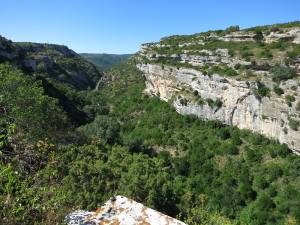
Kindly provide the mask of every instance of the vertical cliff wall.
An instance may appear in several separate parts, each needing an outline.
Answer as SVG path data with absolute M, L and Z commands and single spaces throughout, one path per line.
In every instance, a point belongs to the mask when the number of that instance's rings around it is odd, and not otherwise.
M 284 98 L 273 94 L 267 97 L 258 96 L 256 93 L 258 86 L 257 82 L 240 81 L 230 78 L 226 78 L 216 74 L 209 76 L 202 73 L 194 69 L 180 68 L 169 66 L 163 66 L 152 64 L 142 64 L 137 67 L 144 72 L 146 80 L 146 92 L 152 95 L 159 96 L 162 100 L 171 102 L 179 114 L 191 114 L 207 120 L 219 120 L 226 124 L 236 126 L 242 129 L 248 129 L 252 131 L 260 133 L 271 138 L 277 139 L 282 143 L 286 143 L 290 148 L 296 152 L 300 153 L 300 131 L 290 128 L 290 121 L 292 117 L 300 117 L 295 105 L 290 107 L 286 105 Z M 288 90 L 295 85 L 295 81 L 291 80 L 281 87 Z M 300 100 L 299 96 L 296 96 L 296 102 Z

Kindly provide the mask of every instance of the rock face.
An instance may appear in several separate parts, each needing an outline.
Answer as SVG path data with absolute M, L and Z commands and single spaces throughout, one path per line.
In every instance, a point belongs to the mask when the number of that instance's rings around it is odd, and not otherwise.
M 71 85 L 78 89 L 94 88 L 99 80 L 103 75 L 101 71 L 96 68 L 93 64 L 87 61 L 77 53 L 65 46 L 60 45 L 23 42 L 18 43 L 10 41 L 5 38 L 0 36 L 0 62 L 10 62 L 18 67 L 28 74 L 38 73 L 43 74 L 48 78 L 54 79 Z
M 284 33 L 276 32 L 272 32 L 269 34 L 265 36 L 265 41 L 266 43 L 270 43 L 280 41 L 290 41 L 296 44 L 300 44 L 300 28 L 291 28 L 293 29 L 289 29 Z
M 234 125 L 242 129 L 248 129 L 252 131 L 260 133 L 271 138 L 278 139 L 281 143 L 285 143 L 294 151 L 300 153 L 300 131 L 291 129 L 289 125 L 291 118 L 299 118 L 299 113 L 294 102 L 289 108 L 285 102 L 284 97 L 280 97 L 274 94 L 268 97 L 260 97 L 255 94 L 258 84 L 254 81 L 238 81 L 232 78 L 225 77 L 215 74 L 208 76 L 197 70 L 184 68 L 178 68 L 170 66 L 162 66 L 154 64 L 141 64 L 137 67 L 144 72 L 146 80 L 146 92 L 152 95 L 158 96 L 165 101 L 171 101 L 178 113 L 195 115 L 201 118 L 209 120 L 218 120 L 229 125 Z M 286 90 L 286 95 L 299 91 L 299 87 L 294 91 L 290 88 L 298 84 L 294 80 L 289 80 L 281 88 Z M 300 100 L 299 96 L 295 95 L 296 99 L 295 102 Z
M 117 196 L 112 198 L 108 201 L 100 208 L 96 210 L 96 212 L 77 211 L 71 214 L 66 217 L 66 221 L 68 225 L 103 225 L 107 224 L 130 225 L 186 225 L 182 222 L 163 214 L 152 209 L 148 208 L 143 205 L 125 197 L 121 196 Z
M 159 42 L 143 44 L 140 51 L 136 56 L 137 66 L 144 73 L 146 80 L 146 92 L 174 105 L 178 113 L 194 115 L 207 120 L 218 120 L 226 124 L 236 126 L 242 129 L 249 129 L 286 144 L 296 153 L 300 154 L 300 98 L 299 94 L 300 88 L 300 22 L 272 25 L 241 30 L 237 27 L 220 31 L 211 31 L 189 35 L 178 35 L 162 38 Z
M 268 33 L 263 33 L 263 39 L 266 43 L 270 43 L 280 41 L 289 41 L 298 44 L 300 44 L 300 28 L 296 27 L 297 28 L 287 28 L 283 30 L 285 31 L 275 31 Z M 255 41 L 257 37 L 255 33 L 246 33 L 238 31 L 239 32 L 234 32 L 223 37 L 216 37 L 217 39 L 229 42 L 230 41 Z

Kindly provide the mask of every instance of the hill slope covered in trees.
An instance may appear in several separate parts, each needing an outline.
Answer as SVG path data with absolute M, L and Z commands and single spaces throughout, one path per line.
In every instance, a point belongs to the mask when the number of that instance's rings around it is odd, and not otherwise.
M 78 88 L 71 82 L 52 76 L 46 72 L 43 77 L 85 116 L 85 120 L 76 124 L 61 101 L 62 97 L 50 95 L 43 81 L 37 78 L 36 74 L 23 69 L 18 59 L 2 57 L 0 68 L 0 175 L 0 224 L 61 224 L 67 214 L 78 209 L 94 210 L 111 197 L 117 195 L 122 195 L 190 224 L 298 224 L 300 220 L 300 158 L 292 153 L 287 146 L 259 135 L 214 121 L 203 121 L 193 116 L 178 114 L 169 103 L 160 101 L 159 97 L 152 97 L 144 94 L 145 80 L 143 75 L 136 67 L 136 62 L 134 58 L 107 71 L 112 81 L 104 86 L 100 91 L 89 90 L 88 86 Z M 73 65 L 88 63 L 80 58 Z M 61 56 L 63 61 L 69 57 Z

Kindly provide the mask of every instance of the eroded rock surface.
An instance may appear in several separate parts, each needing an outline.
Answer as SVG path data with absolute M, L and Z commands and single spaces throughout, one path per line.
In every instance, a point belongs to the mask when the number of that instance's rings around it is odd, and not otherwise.
M 125 197 L 121 196 L 117 196 L 112 198 L 108 201 L 100 208 L 95 211 L 97 212 L 88 212 L 80 210 L 70 214 L 66 218 L 67 225 L 110 225 L 116 224 L 121 225 L 185 225 L 185 223 L 170 217 L 152 209 L 146 207 L 140 203 L 134 201 Z
M 142 64 L 137 67 L 144 72 L 146 80 L 146 92 L 159 97 L 165 101 L 171 101 L 179 114 L 186 114 L 195 115 L 201 118 L 209 120 L 218 120 L 229 125 L 234 125 L 242 129 L 246 129 L 263 134 L 268 137 L 277 139 L 282 143 L 286 143 L 290 148 L 296 152 L 300 153 L 300 131 L 291 129 L 289 123 L 291 118 L 299 119 L 299 112 L 296 108 L 296 102 L 300 101 L 300 97 L 294 94 L 300 89 L 292 90 L 296 83 L 292 80 L 287 81 L 282 87 L 286 91 L 285 95 L 291 95 L 295 96 L 296 100 L 290 107 L 285 102 L 284 96 L 279 96 L 272 94 L 268 97 L 261 97 L 254 94 L 257 89 L 257 82 L 253 81 L 240 81 L 227 77 L 223 77 L 217 74 L 211 76 L 205 75 L 201 72 L 193 69 L 182 68 L 178 68 L 170 66 L 162 66 L 154 64 Z M 265 80 L 266 84 L 271 81 Z M 218 102 L 218 104 L 212 104 Z
M 219 120 L 225 124 L 237 126 L 242 129 L 248 129 L 284 143 L 297 153 L 300 154 L 300 97 L 299 93 L 300 87 L 300 23 L 293 23 L 259 27 L 241 30 L 237 27 L 218 31 L 211 31 L 189 35 L 178 35 L 162 38 L 159 42 L 143 44 L 140 51 L 136 56 L 138 68 L 143 72 L 146 79 L 146 92 L 174 105 L 178 113 L 194 115 L 207 120 Z

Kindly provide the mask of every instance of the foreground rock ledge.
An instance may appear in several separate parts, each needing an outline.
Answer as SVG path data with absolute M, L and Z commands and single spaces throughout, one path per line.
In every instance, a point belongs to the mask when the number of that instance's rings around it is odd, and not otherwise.
M 68 225 L 104 225 L 108 224 L 129 225 L 187 225 L 180 221 L 163 214 L 159 212 L 144 206 L 142 204 L 122 196 L 117 196 L 113 197 L 108 201 L 100 208 L 95 211 L 97 212 L 89 212 L 80 210 L 70 214 L 66 217 L 66 221 Z

